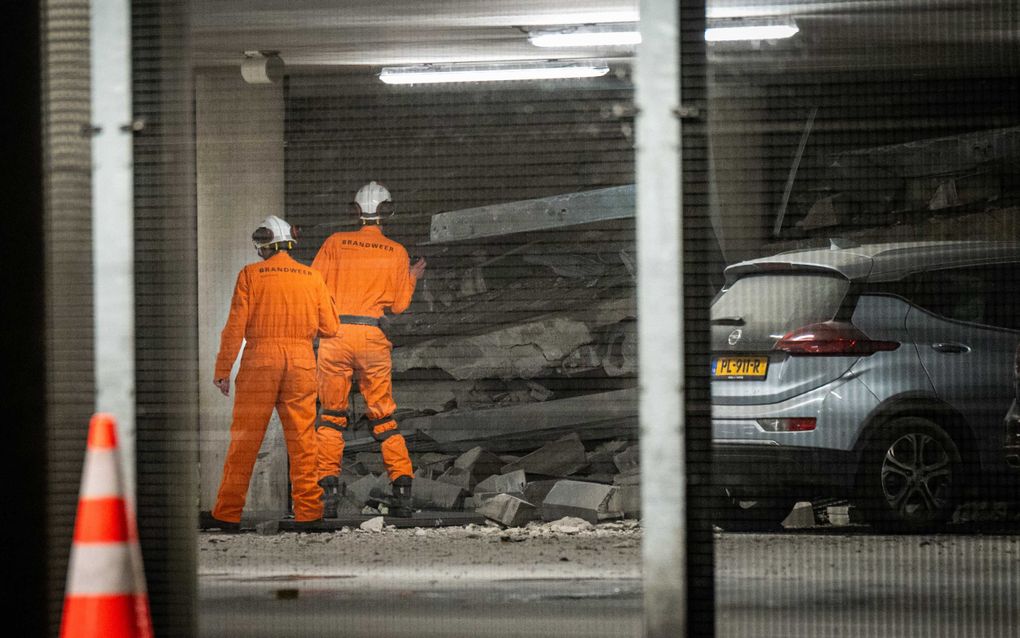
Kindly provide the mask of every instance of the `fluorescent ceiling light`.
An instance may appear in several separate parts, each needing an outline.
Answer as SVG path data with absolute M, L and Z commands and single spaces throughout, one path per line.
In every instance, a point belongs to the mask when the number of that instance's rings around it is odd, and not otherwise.
M 798 33 L 799 29 L 792 20 L 771 21 L 751 20 L 737 20 L 711 22 L 705 33 L 705 40 L 709 42 L 752 41 L 784 39 L 789 38 Z
M 431 64 L 402 67 L 384 67 L 379 74 L 380 80 L 388 84 L 421 84 L 463 82 L 504 81 L 546 79 L 585 78 L 598 77 L 608 73 L 608 67 L 603 61 L 580 61 L 576 62 L 501 63 L 483 64 Z
M 555 31 L 536 31 L 529 34 L 531 44 L 541 47 L 603 46 L 626 46 L 639 44 L 642 40 L 636 23 L 622 23 L 617 24 L 583 25 L 568 27 Z

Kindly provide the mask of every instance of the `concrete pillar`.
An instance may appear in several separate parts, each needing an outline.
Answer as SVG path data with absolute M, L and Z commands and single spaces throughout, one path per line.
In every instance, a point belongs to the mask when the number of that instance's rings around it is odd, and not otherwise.
M 233 399 L 222 396 L 212 383 L 213 367 L 237 274 L 244 265 L 259 260 L 249 237 L 259 223 L 270 213 L 286 218 L 284 207 L 284 98 L 282 84 L 248 85 L 242 80 L 239 68 L 196 71 L 196 130 L 198 263 L 199 367 L 200 389 L 199 410 L 200 509 L 210 509 L 214 504 L 228 443 Z M 288 489 L 287 460 L 279 419 L 274 411 L 253 475 L 246 507 L 246 516 L 259 520 L 280 516 L 286 510 Z

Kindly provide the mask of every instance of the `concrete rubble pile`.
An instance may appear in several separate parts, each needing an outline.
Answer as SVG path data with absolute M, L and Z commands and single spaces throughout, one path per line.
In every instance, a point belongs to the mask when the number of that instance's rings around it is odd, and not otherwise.
M 565 518 L 579 519 L 590 524 L 639 517 L 640 497 L 637 484 L 630 478 L 636 467 L 637 449 L 634 443 L 618 438 L 586 446 L 576 432 L 549 442 L 522 456 L 496 454 L 479 445 L 459 454 L 435 452 L 414 453 L 416 470 L 412 494 L 415 509 L 432 511 L 475 512 L 506 527 L 521 527 L 533 521 L 550 522 Z M 390 490 L 389 480 L 385 473 L 378 471 L 380 462 L 375 452 L 360 452 L 345 467 L 341 479 L 341 514 L 384 514 Z

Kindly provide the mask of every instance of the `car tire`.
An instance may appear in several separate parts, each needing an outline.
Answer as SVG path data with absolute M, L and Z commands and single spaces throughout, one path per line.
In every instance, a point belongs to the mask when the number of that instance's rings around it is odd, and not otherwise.
M 961 459 L 957 446 L 949 435 L 934 422 L 920 417 L 899 417 L 882 426 L 882 431 L 865 450 L 860 483 L 862 512 L 869 523 L 879 531 L 902 532 L 922 532 L 940 528 L 955 510 L 959 488 Z
M 779 497 L 733 497 L 724 489 L 715 499 L 712 518 L 714 524 L 725 531 L 738 532 L 777 532 L 783 530 L 782 522 L 789 514 L 795 503 L 794 499 Z

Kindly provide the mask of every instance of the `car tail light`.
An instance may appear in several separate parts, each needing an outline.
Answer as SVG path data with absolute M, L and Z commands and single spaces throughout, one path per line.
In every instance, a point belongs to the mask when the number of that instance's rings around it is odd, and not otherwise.
M 830 355 L 865 356 L 881 351 L 888 351 L 897 349 L 901 343 L 893 341 L 877 341 L 870 338 L 852 324 L 841 322 L 830 321 L 806 326 L 787 333 L 775 345 L 773 349 L 795 355 Z
M 757 422 L 762 429 L 768 432 L 798 432 L 811 431 L 815 430 L 816 424 L 816 418 L 812 417 L 796 417 L 793 418 L 758 419 Z

